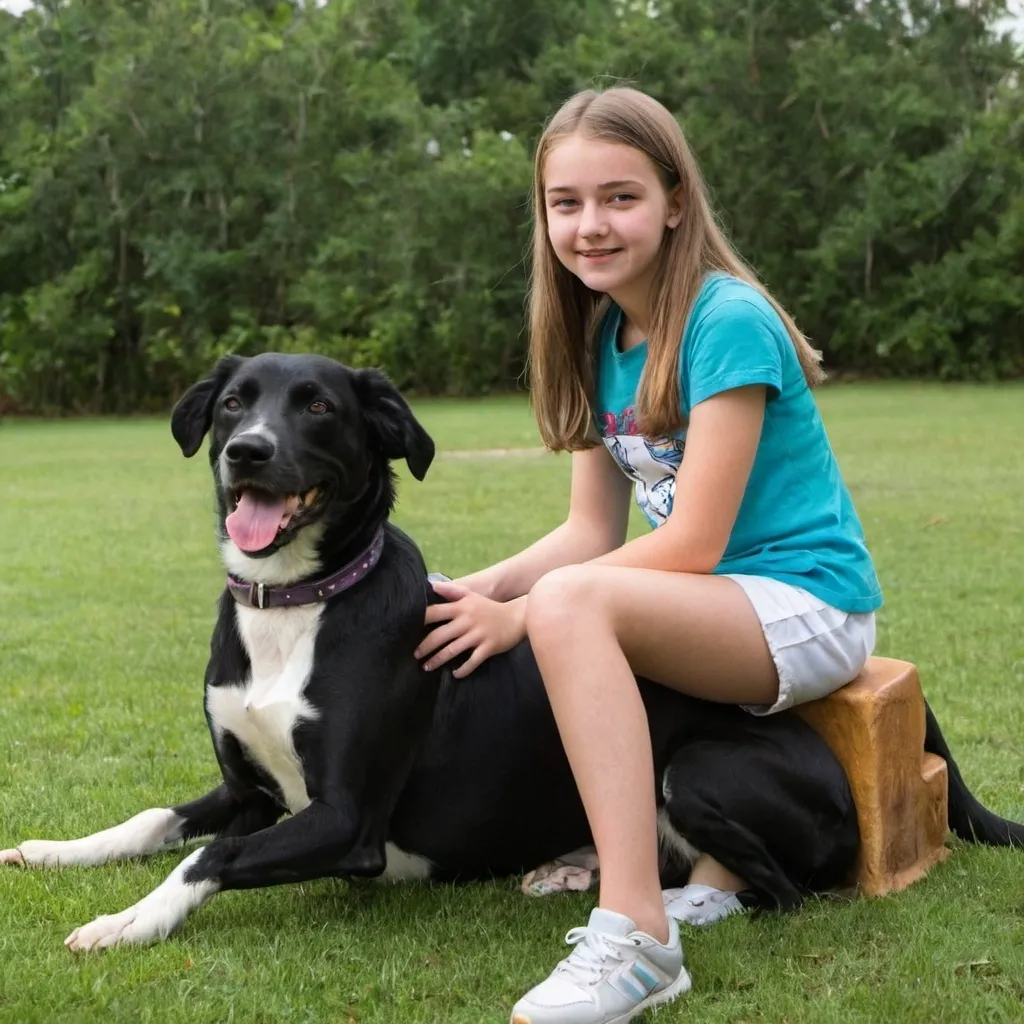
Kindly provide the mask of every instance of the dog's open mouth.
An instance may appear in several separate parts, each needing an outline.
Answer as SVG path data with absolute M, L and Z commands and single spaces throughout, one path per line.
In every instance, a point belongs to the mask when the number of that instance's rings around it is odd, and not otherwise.
M 230 497 L 233 507 L 225 521 L 228 535 L 239 549 L 248 553 L 260 552 L 274 544 L 283 534 L 293 532 L 310 521 L 324 504 L 327 488 L 322 485 L 313 487 L 301 494 L 275 495 L 253 488 L 242 488 L 231 493 Z

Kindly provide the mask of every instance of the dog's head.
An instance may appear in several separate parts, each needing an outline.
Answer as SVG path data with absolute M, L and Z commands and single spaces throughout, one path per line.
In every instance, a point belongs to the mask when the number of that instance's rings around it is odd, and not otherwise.
M 223 357 L 208 377 L 191 386 L 178 402 L 171 416 L 171 431 L 186 458 L 196 454 L 208 432 L 221 521 L 227 538 L 244 559 L 266 559 L 302 538 L 319 537 L 332 525 L 348 517 L 357 520 L 387 513 L 394 498 L 389 460 L 405 459 L 413 476 L 422 480 L 434 456 L 434 444 L 396 388 L 377 370 L 354 370 L 326 357 L 267 353 L 248 359 L 235 356 Z

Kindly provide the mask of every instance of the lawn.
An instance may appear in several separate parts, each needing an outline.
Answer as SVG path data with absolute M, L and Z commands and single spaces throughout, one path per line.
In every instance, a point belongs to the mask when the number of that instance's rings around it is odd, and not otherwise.
M 179 803 L 209 789 L 217 777 L 201 708 L 202 672 L 221 577 L 212 540 L 212 505 L 205 456 L 182 460 L 163 420 L 0 423 L 0 848 L 32 837 L 71 838 L 123 820 L 142 808 Z M 585 893 L 536 902 L 520 895 L 514 881 L 455 888 L 324 881 L 263 891 L 222 893 L 163 945 L 75 957 L 61 943 L 73 927 L 133 903 L 165 876 L 181 855 L 169 852 L 144 862 L 47 872 L 0 870 L 0 1022 L 329 1022 L 333 1024 L 499 1024 L 516 998 L 555 964 L 566 929 L 584 922 L 593 898 Z M 865 525 L 886 593 L 877 653 L 914 661 L 967 781 L 984 802 L 1004 815 L 1024 819 L 1024 388 L 838 384 L 819 393 L 826 424 Z M 695 991 L 656 1017 L 658 1022 L 1020 1022 L 1024 1014 L 1024 852 L 978 849 L 954 842 L 954 855 L 909 891 L 877 901 L 813 901 L 793 916 L 734 919 L 685 938 Z M 403 473 L 397 521 L 418 539 L 432 568 L 456 575 L 503 557 L 556 524 L 565 511 L 568 459 L 543 455 L 524 401 L 418 402 L 415 407 L 441 451 L 423 484 Z

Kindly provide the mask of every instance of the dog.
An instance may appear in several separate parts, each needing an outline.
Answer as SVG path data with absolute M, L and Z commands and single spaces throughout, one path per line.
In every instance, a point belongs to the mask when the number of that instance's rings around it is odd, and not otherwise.
M 395 460 L 404 459 L 414 478 L 422 481 L 434 457 L 434 444 L 395 387 L 376 370 L 349 368 L 323 357 L 266 353 L 252 358 L 226 357 L 183 395 L 171 414 L 171 432 L 186 457 L 194 456 L 209 433 L 220 551 L 229 574 L 214 626 L 205 678 L 205 711 L 223 782 L 189 804 L 149 809 L 108 830 L 70 841 L 29 841 L 0 854 L 0 863 L 29 866 L 92 865 L 141 856 L 200 837 L 214 837 L 188 854 L 159 886 L 125 911 L 101 917 L 73 931 L 65 944 L 75 951 L 163 939 L 218 892 L 333 876 L 452 881 L 516 875 L 590 843 L 588 825 L 528 641 L 488 660 L 463 682 L 444 669 L 426 672 L 412 654 L 425 633 L 425 608 L 435 597 L 415 543 L 389 520 L 396 497 Z M 650 726 L 666 879 L 683 877 L 696 851 L 705 851 L 749 883 L 743 900 L 764 909 L 796 909 L 807 894 L 840 886 L 848 876 L 860 841 L 848 780 L 825 742 L 794 713 L 754 717 L 733 706 L 705 703 L 639 678 Z M 970 796 L 929 709 L 926 747 L 949 763 L 951 828 L 965 839 L 999 845 L 1024 844 L 1024 827 L 993 815 Z

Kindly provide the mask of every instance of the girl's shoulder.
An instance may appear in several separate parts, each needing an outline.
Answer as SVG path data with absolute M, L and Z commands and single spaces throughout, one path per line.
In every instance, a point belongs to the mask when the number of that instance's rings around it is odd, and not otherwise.
M 780 356 L 791 346 L 785 325 L 772 303 L 759 289 L 745 281 L 723 273 L 716 273 L 708 276 L 701 287 L 690 313 L 683 339 L 683 349 L 688 360 L 700 353 L 725 347 L 749 350 L 751 356 L 764 347 L 777 349 Z
M 771 303 L 762 292 L 748 282 L 722 272 L 716 272 L 708 275 L 698 293 L 689 317 L 691 327 L 696 328 L 709 317 L 716 318 L 756 318 L 764 320 L 771 326 L 783 327 L 782 322 Z
M 683 406 L 688 417 L 689 409 L 721 391 L 759 383 L 767 387 L 769 400 L 776 400 L 785 392 L 798 390 L 802 372 L 784 324 L 769 299 L 750 283 L 725 274 L 711 274 L 703 283 L 691 313 L 683 340 L 680 363 Z

